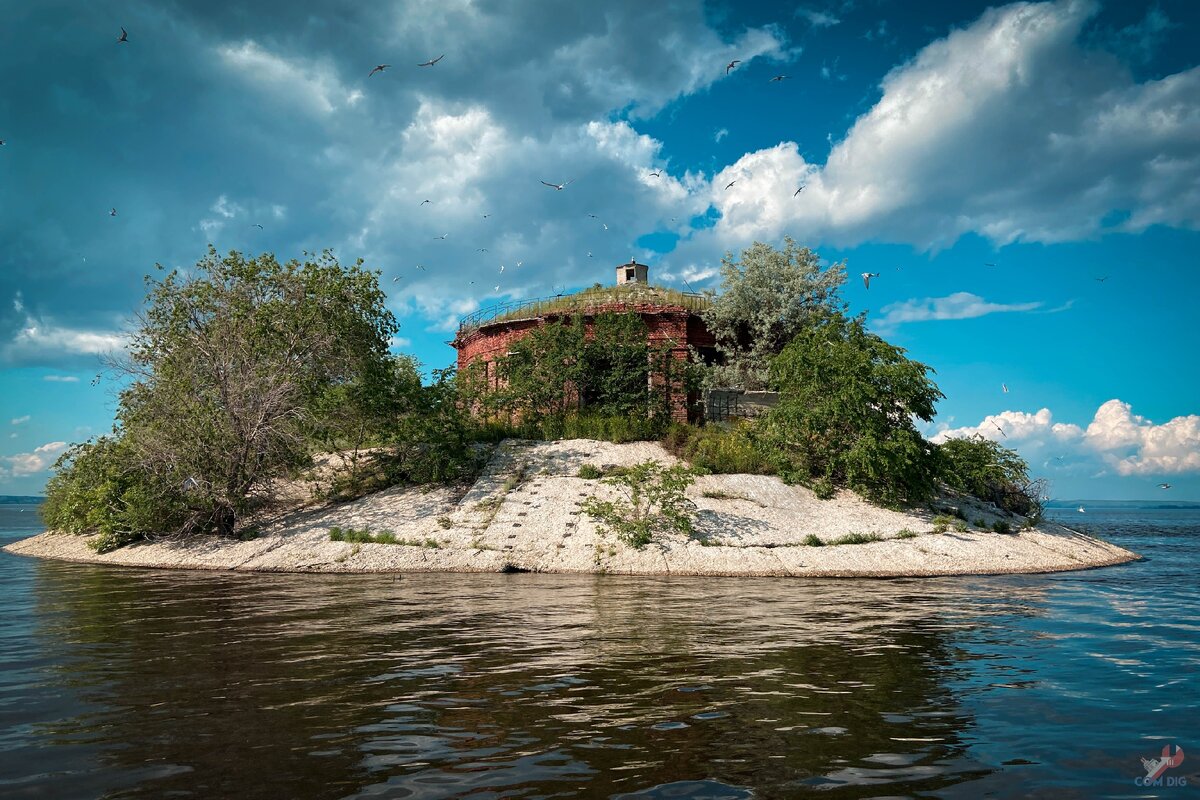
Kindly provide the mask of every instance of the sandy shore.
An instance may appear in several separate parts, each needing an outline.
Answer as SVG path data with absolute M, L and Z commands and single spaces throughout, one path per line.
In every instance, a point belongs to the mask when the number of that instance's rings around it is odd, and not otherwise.
M 246 542 L 207 537 L 144 542 L 101 555 L 89 549 L 86 537 L 48 532 L 6 546 L 9 553 L 61 560 L 161 568 L 293 572 L 477 572 L 516 571 L 661 575 L 875 577 L 1054 572 L 1121 564 L 1138 558 L 1137 554 L 1048 522 L 1033 530 L 1003 534 L 977 528 L 1003 518 L 1016 529 L 1023 522 L 974 501 L 945 500 L 961 509 L 972 524 L 970 530 L 935 533 L 931 512 L 897 512 L 872 506 L 848 491 L 824 502 L 803 487 L 789 486 L 774 477 L 745 475 L 704 476 L 688 492 L 699 510 L 693 537 L 673 536 L 639 550 L 626 547 L 579 510 L 584 498 L 616 492 L 598 481 L 575 477 L 581 465 L 629 465 L 651 458 L 669 463 L 676 460 L 655 443 L 613 444 L 587 440 L 551 442 L 504 441 L 481 476 L 471 487 L 429 489 L 398 487 L 343 504 L 293 512 L 263 527 L 258 538 Z M 329 540 L 331 527 L 392 531 L 404 544 L 354 544 Z M 802 543 L 811 534 L 827 542 L 851 533 L 876 534 L 885 540 L 871 543 L 813 546 Z M 511 478 L 520 471 L 526 478 L 514 486 Z M 902 530 L 919 534 L 910 538 L 895 538 Z

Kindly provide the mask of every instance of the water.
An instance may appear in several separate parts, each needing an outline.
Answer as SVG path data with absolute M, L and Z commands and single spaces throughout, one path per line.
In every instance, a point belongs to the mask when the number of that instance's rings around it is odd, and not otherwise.
M 515 575 L 304 576 L 143 571 L 46 562 L 0 554 L 0 588 L 6 612 L 0 623 L 0 797 L 251 797 L 275 798 L 612 797 L 682 798 L 923 796 L 948 798 L 1185 796 L 1200 786 L 1199 691 L 1200 608 L 1195 591 L 1200 512 L 1123 510 L 1086 514 L 1090 529 L 1148 558 L 1126 566 L 1063 575 L 878 581 L 823 581 Z M 1140 758 L 1156 756 L 1166 743 L 1182 745 L 1188 760 L 1166 775 L 1189 778 L 1189 788 L 1139 789 Z M 10 541 L 36 530 L 35 508 L 0 507 L 0 539 Z

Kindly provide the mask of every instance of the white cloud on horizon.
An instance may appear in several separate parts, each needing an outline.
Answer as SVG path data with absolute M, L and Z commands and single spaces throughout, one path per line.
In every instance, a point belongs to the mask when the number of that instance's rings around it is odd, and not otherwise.
M 33 475 L 44 471 L 52 465 L 60 453 L 69 446 L 66 442 L 57 441 L 44 444 L 35 448 L 33 452 L 21 453 L 8 456 L 0 456 L 0 462 L 5 462 L 8 467 L 0 467 L 0 477 L 16 476 L 16 477 Z
M 117 351 L 126 346 L 127 338 L 123 334 L 113 331 L 77 329 L 60 325 L 50 318 L 38 318 L 26 309 L 19 293 L 13 301 L 14 310 L 23 318 L 23 323 L 8 342 L 0 344 L 0 364 L 15 365 L 46 365 L 75 360 L 81 357 L 96 357 Z
M 80 379 L 76 376 L 51 374 L 43 376 L 43 381 L 65 383 L 77 383 Z
M 986 416 L 978 425 L 940 429 L 930 440 L 938 444 L 952 438 L 979 436 L 1034 454 L 1098 459 L 1101 465 L 1122 476 L 1165 476 L 1200 472 L 1200 415 L 1178 416 L 1160 425 L 1133 413 L 1130 403 L 1114 399 L 1101 404 L 1087 427 L 1069 423 L 1055 423 L 1050 409 L 1044 408 L 1035 413 L 1006 411 Z

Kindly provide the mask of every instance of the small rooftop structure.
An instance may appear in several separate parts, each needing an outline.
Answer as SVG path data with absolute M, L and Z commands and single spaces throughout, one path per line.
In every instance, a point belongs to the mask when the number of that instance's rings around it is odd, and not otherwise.
M 629 263 L 621 265 L 616 268 L 616 279 L 617 285 L 622 285 L 628 283 L 635 283 L 648 284 L 648 266 L 646 265 L 637 263 L 633 258 Z

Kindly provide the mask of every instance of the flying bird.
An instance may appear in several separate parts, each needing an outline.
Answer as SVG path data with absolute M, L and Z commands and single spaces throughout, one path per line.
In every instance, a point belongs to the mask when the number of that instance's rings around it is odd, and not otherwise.
M 793 197 L 794 197 L 801 193 L 804 189 L 806 185 L 802 185 L 794 192 Z
M 1001 434 L 1003 436 L 1007 439 L 1007 435 L 1003 428 L 993 421 L 990 422 Z
M 416 264 L 416 269 L 423 271 L 427 268 L 423 265 L 418 264 L 417 266 Z
M 661 176 L 661 170 L 657 171 L 649 172 L 649 176 L 657 178 Z
M 1158 483 L 1158 488 L 1165 490 L 1172 488 L 1172 485 L 1169 483 L 1160 483 L 1159 485 Z
M 523 262 L 523 261 L 518 260 L 515 265 L 518 268 L 522 266 Z
M 737 179 L 735 179 L 727 184 L 725 188 L 725 190 L 727 190 L 733 186 L 737 181 Z
M 865 272 L 861 274 L 865 288 L 869 290 L 870 282 L 871 278 L 875 278 L 880 277 L 880 273 L 875 273 Z
M 128 43 L 128 35 L 126 30 L 121 26 L 121 33 L 117 41 L 119 43 Z
M 439 62 L 443 58 L 445 54 L 443 54 L 434 59 L 432 59 L 417 65 L 423 67 L 432 66 Z
M 741 60 L 732 60 L 727 64 L 726 69 L 726 75 L 733 69 L 737 67 L 737 65 L 741 63 Z
M 501 265 L 499 271 L 500 274 L 504 274 L 503 273 L 505 269 L 505 265 Z
M 500 285 L 497 285 L 494 287 L 494 291 L 499 292 L 500 288 Z
M 431 200 L 427 199 L 425 199 L 418 205 L 431 204 Z
M 593 256 L 592 252 L 590 251 L 588 251 L 587 256 L 588 258 L 592 258 Z
M 1076 510 L 1080 513 L 1086 513 L 1084 508 L 1081 504 Z
M 597 215 L 590 213 L 588 215 L 589 217 L 594 219 L 598 219 Z
M 568 185 L 572 182 L 573 179 L 565 182 L 561 184 L 555 184 L 543 181 L 540 181 L 542 184 L 548 187 L 553 188 L 559 191 L 563 190 Z
M 791 76 L 783 75 L 778 75 L 771 78 L 769 82 L 780 82 L 789 78 Z
M 608 229 L 608 227 L 606 223 L 602 223 L 602 226 L 605 231 L 609 230 Z
M 384 71 L 385 69 L 390 68 L 391 64 L 381 64 L 374 67 L 371 71 L 368 76 L 369 77 L 373 76 L 375 73 Z
M 480 252 L 484 253 L 488 252 L 488 248 L 477 248 L 476 252 Z
M 0 146 L 2 146 L 5 144 L 5 140 L 0 139 Z
M 1002 383 L 1002 389 L 1004 393 L 1009 393 L 1009 388 L 1006 384 Z
M 486 219 L 488 218 L 492 215 L 489 213 L 481 215 L 483 219 Z
M 397 283 L 400 278 L 399 276 L 392 278 L 392 283 Z
M 449 234 L 448 233 L 446 234 L 442 234 L 444 235 L 434 237 L 436 241 L 437 240 L 443 240 L 447 239 Z
M 110 216 L 114 217 L 117 216 L 117 211 L 114 206 L 114 208 L 112 208 L 110 212 Z
M 995 263 L 985 262 L 985 264 L 984 265 L 988 267 L 995 267 L 996 265 Z
M 261 230 L 263 231 L 264 227 L 263 225 L 258 223 L 254 223 L 249 227 L 256 227 Z
M 1108 278 L 1107 274 L 1106 276 L 1098 278 L 1095 278 L 1096 281 L 1101 283 L 1105 282 Z

